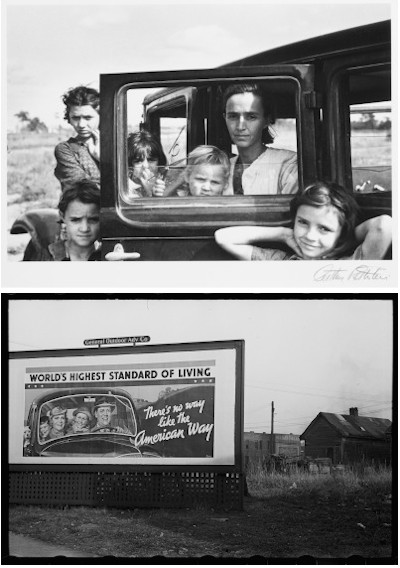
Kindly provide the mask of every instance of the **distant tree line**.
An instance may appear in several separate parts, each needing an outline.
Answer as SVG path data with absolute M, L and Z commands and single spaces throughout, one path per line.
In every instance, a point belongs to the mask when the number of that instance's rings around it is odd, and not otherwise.
M 48 133 L 48 126 L 37 117 L 31 118 L 28 112 L 24 111 L 20 111 L 20 112 L 14 115 L 20 120 L 23 125 L 22 129 L 30 132 L 41 133 Z
M 165 389 L 160 391 L 158 395 L 158 400 L 159 400 L 170 394 L 179 390 L 180 389 L 172 389 L 171 387 L 167 386 Z
M 375 115 L 372 111 L 367 113 L 363 113 L 360 119 L 356 120 L 351 120 L 351 126 L 353 130 L 362 130 L 366 129 L 377 130 L 391 130 L 392 125 L 390 117 L 385 118 L 385 120 L 381 121 L 376 120 Z

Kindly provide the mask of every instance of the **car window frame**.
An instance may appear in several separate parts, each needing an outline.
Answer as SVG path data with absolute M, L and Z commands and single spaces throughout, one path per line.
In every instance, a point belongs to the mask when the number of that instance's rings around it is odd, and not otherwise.
M 126 101 L 126 92 L 131 88 L 157 88 L 213 85 L 227 83 L 234 81 L 260 81 L 264 79 L 290 80 L 296 83 L 296 101 L 297 147 L 299 178 L 299 187 L 303 186 L 305 179 L 317 177 L 317 160 L 316 124 L 320 112 L 310 104 L 310 95 L 314 90 L 314 64 L 285 64 L 240 68 L 232 67 L 208 70 L 134 74 L 101 75 L 101 90 L 104 102 L 101 106 L 101 121 L 106 120 L 108 127 L 101 130 L 102 150 L 104 141 L 107 155 L 101 169 L 102 175 L 102 206 L 108 218 L 112 209 L 116 212 L 119 218 L 126 226 L 147 231 L 154 229 L 160 234 L 167 234 L 171 231 L 185 231 L 195 224 L 198 230 L 214 230 L 219 227 L 231 224 L 260 223 L 261 218 L 268 224 L 274 224 L 274 211 L 288 211 L 288 203 L 293 195 L 268 195 L 228 196 L 196 199 L 191 197 L 167 198 L 163 199 L 149 198 L 138 199 L 134 204 L 121 204 L 118 182 L 127 167 L 125 158 L 121 150 L 127 138 Z M 276 224 L 282 223 L 282 219 L 279 214 L 276 218 Z M 107 223 L 108 232 L 112 223 Z M 111 111 L 113 116 L 107 115 Z
M 61 394 L 56 397 L 52 397 L 41 402 L 33 407 L 33 412 L 37 412 L 37 430 L 36 434 L 37 440 L 37 444 L 41 447 L 49 443 L 57 442 L 73 436 L 73 437 L 80 436 L 86 436 L 90 434 L 97 435 L 89 430 L 88 432 L 70 433 L 65 432 L 64 435 L 59 438 L 51 438 L 41 442 L 40 439 L 40 421 L 41 417 L 47 415 L 43 412 L 43 408 L 50 403 L 56 406 L 59 401 L 62 405 L 62 399 L 74 397 L 78 397 L 82 398 L 86 396 L 93 396 L 89 391 L 87 394 L 78 392 L 74 394 Z M 134 428 L 137 432 L 139 428 L 139 423 L 136 410 L 134 406 L 134 402 L 127 396 L 119 393 L 112 393 L 111 396 L 113 396 L 115 400 L 118 400 L 119 404 L 126 406 L 126 404 L 123 400 L 127 401 Z M 118 433 L 121 435 L 133 437 L 136 434 Z M 82 407 L 82 402 L 78 402 L 77 408 Z
M 327 94 L 326 104 L 324 109 L 326 128 L 325 150 L 328 154 L 329 172 L 324 173 L 345 187 L 353 188 L 353 180 L 351 159 L 350 120 L 350 105 L 343 84 L 344 77 L 350 70 L 366 69 L 374 67 L 390 68 L 390 52 L 384 47 L 372 53 L 350 54 L 331 61 L 326 64 L 326 84 L 324 89 Z

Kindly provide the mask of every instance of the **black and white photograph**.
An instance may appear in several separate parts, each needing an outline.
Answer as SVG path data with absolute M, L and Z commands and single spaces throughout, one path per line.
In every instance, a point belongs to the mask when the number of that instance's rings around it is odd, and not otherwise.
M 3 423 L 3 453 L 7 447 L 10 490 L 8 512 L 8 547 L 3 547 L 3 563 L 63 557 L 72 563 L 78 558 L 93 563 L 113 558 L 113 564 L 132 559 L 158 563 L 266 563 L 396 564 L 396 492 L 392 480 L 392 467 L 396 470 L 397 420 L 396 416 L 397 298 L 396 294 L 204 296 L 133 295 L 7 294 L 2 301 L 3 315 L 8 318 L 8 338 L 3 340 L 3 355 L 8 347 L 9 379 L 1 384 L 7 422 Z
M 394 288 L 397 284 L 397 258 L 391 246 L 396 230 L 396 198 L 392 198 L 392 153 L 397 151 L 395 135 L 392 139 L 392 36 L 397 34 L 394 2 L 263 2 L 243 3 L 141 2 L 107 3 L 21 2 L 6 0 L 2 7 L 6 64 L 2 82 L 6 93 L 7 148 L 3 155 L 5 193 L 2 285 L 23 288 L 27 278 L 34 287 L 46 286 L 130 288 L 132 284 L 139 289 L 236 288 L 327 287 L 342 289 Z M 53 265 L 54 261 L 101 261 L 102 265 Z
M 398 140 L 398 3 L 394 0 L 157 0 L 3 0 L 0 5 L 2 82 L 1 203 L 2 424 L 3 498 L 1 564 L 332 564 L 397 564 L 398 254 Z

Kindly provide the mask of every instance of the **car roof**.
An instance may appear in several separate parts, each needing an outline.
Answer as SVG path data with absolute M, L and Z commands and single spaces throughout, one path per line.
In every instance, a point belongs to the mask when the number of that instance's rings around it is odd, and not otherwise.
M 44 394 L 36 398 L 34 402 L 37 404 L 41 404 L 57 398 L 68 396 L 80 395 L 84 394 L 96 397 L 103 395 L 104 396 L 116 395 L 117 396 L 122 396 L 130 398 L 130 396 L 128 392 L 120 388 L 115 387 L 91 387 L 85 388 L 79 387 L 81 388 L 58 388 Z
M 391 20 L 387 20 L 366 25 L 341 30 L 327 34 L 313 37 L 279 47 L 263 51 L 223 65 L 216 68 L 240 67 L 294 63 L 312 63 L 319 59 L 336 56 L 340 54 L 363 49 L 374 49 L 377 45 L 390 46 L 391 36 Z M 160 89 L 156 92 L 148 95 L 144 98 L 144 104 L 149 104 L 170 93 L 184 91 L 188 87 L 168 87 Z
M 389 46 L 391 39 L 391 20 L 383 21 L 338 31 L 332 33 L 314 37 L 257 53 L 247 57 L 225 64 L 220 67 L 267 65 L 277 63 L 310 63 L 318 59 L 336 56 L 341 53 L 363 49 L 374 48 L 378 45 Z

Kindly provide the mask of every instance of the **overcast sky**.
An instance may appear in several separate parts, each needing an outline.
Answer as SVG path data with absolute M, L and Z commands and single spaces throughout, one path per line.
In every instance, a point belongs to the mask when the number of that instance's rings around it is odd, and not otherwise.
M 343 29 L 391 18 L 391 2 L 342 1 L 330 2 L 323 0 L 305 3 L 298 0 L 274 2 L 267 0 L 259 2 L 230 2 L 222 0 L 168 2 L 161 0 L 157 2 L 70 2 L 66 4 L 60 0 L 34 2 L 30 0 L 6 0 L 7 10 L 5 21 L 7 36 L 7 105 L 8 127 L 13 129 L 18 122 L 14 115 L 23 109 L 52 127 L 63 122 L 62 94 L 70 88 L 82 84 L 98 87 L 100 73 L 212 68 L 245 56 L 284 44 Z
M 360 415 L 392 419 L 392 302 L 388 300 L 308 300 L 304 299 L 210 300 L 105 300 L 11 300 L 9 316 L 9 351 L 73 348 L 84 348 L 83 340 L 93 338 L 150 335 L 152 344 L 245 339 L 245 431 L 270 432 L 271 418 L 271 401 L 275 406 L 275 432 L 301 434 L 320 411 L 348 414 L 349 407 L 358 406 Z

